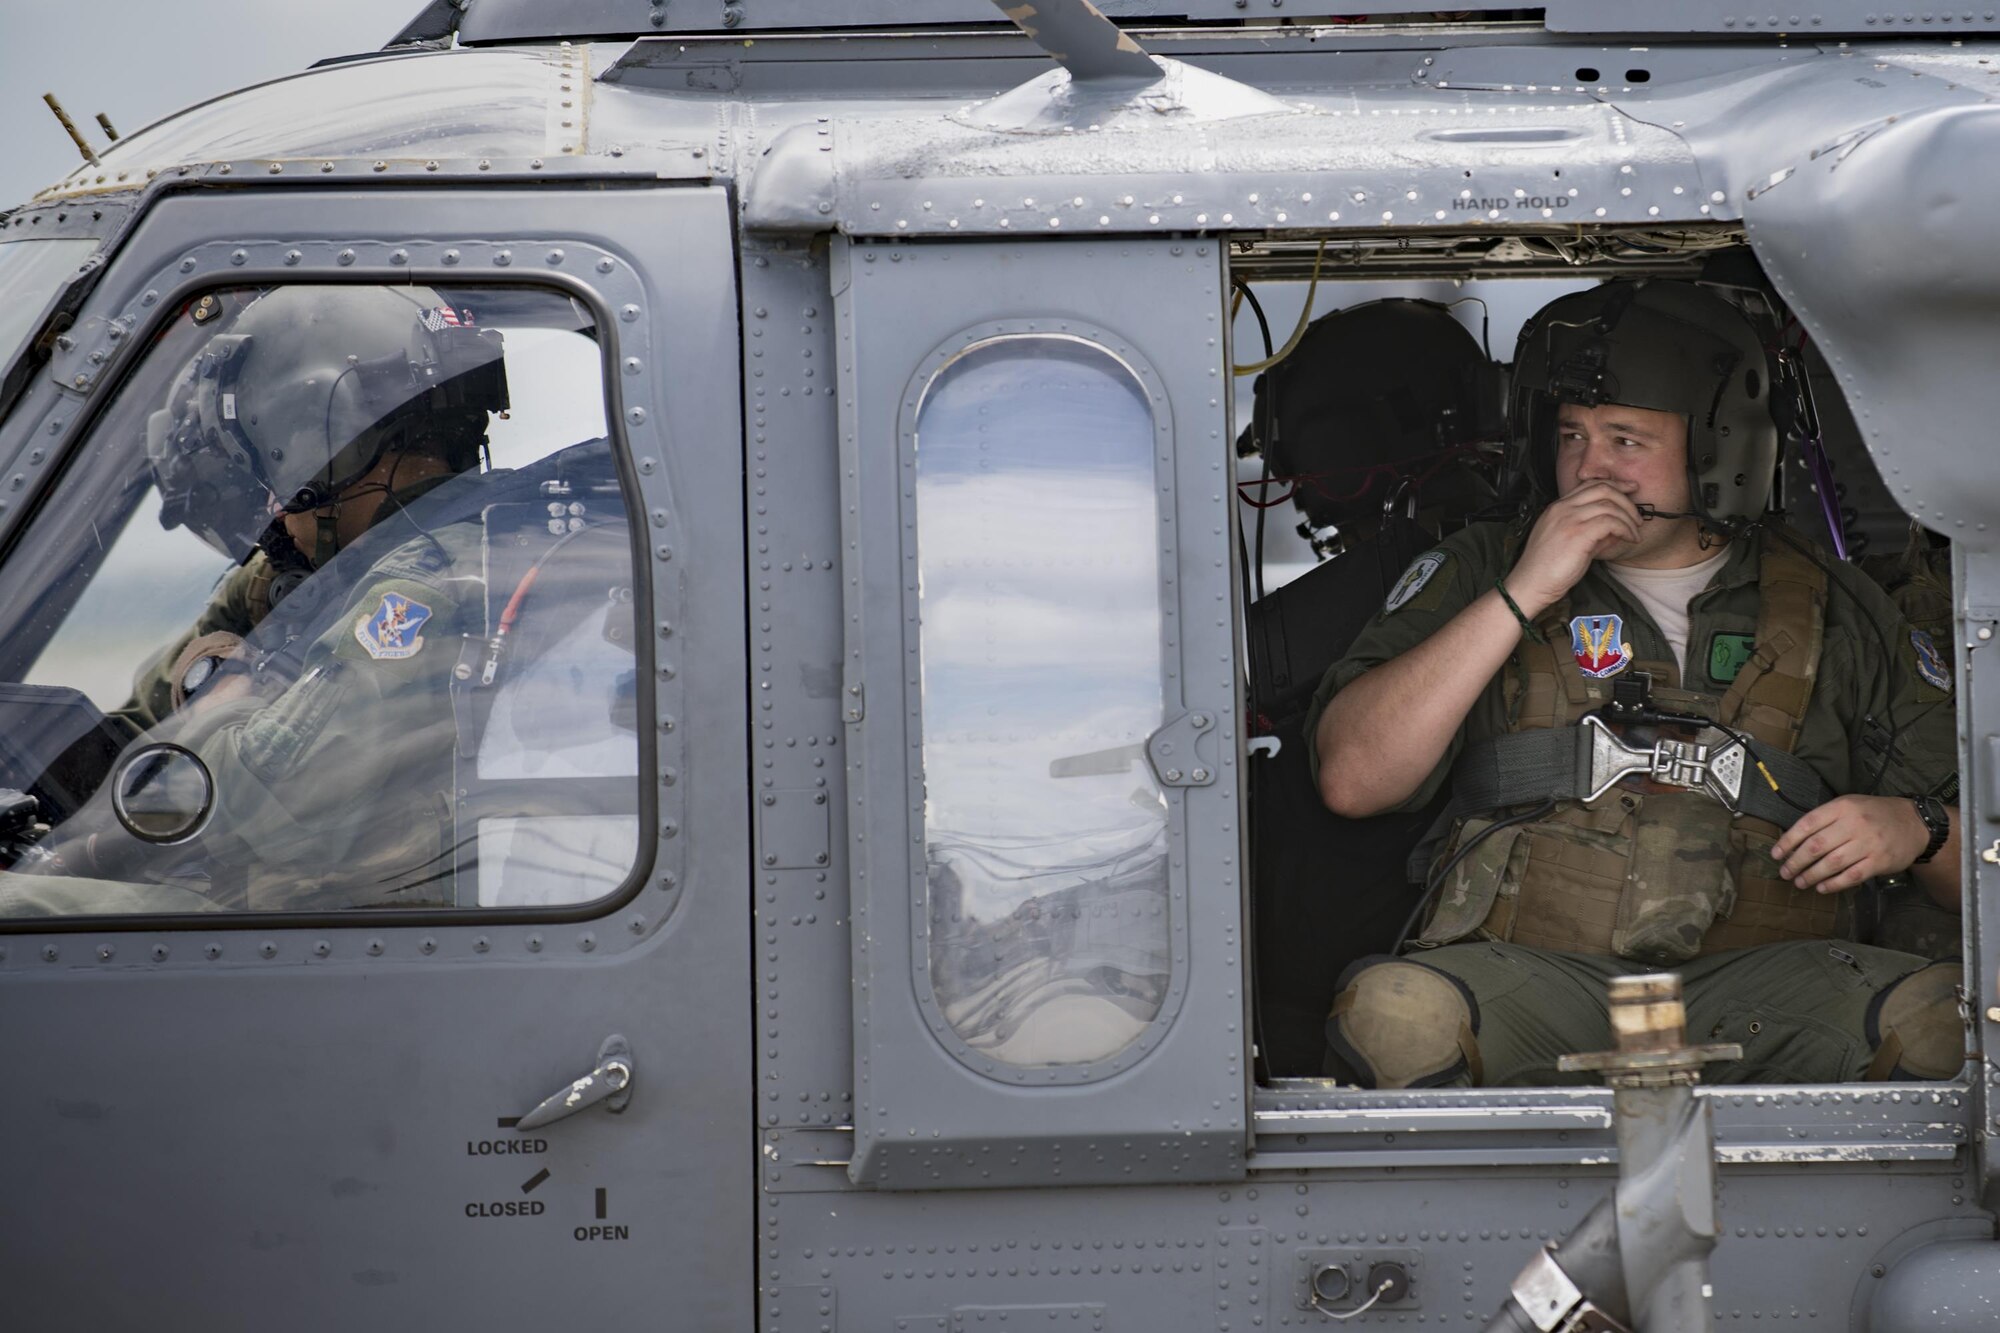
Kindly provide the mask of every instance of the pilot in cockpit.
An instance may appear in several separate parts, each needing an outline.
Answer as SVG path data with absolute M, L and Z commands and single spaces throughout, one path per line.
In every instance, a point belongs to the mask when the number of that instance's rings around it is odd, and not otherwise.
M 319 286 L 203 297 L 182 318 L 221 327 L 203 340 L 147 423 L 146 452 L 166 528 L 184 527 L 234 563 L 193 626 L 138 671 L 132 699 L 111 717 L 150 742 L 168 742 L 200 757 L 215 800 L 196 857 L 126 838 L 107 818 L 108 789 L 42 840 L 6 889 L 10 912 L 65 877 L 92 880 L 86 911 L 149 910 L 425 904 L 450 901 L 453 711 L 446 699 L 461 640 L 483 630 L 482 531 L 477 497 L 451 500 L 452 488 L 480 488 L 488 418 L 509 405 L 500 337 L 428 289 Z

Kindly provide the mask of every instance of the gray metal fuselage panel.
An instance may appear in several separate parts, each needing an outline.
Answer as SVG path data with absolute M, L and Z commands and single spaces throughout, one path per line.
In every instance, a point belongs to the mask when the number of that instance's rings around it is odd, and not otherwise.
M 254 193 L 161 200 L 131 233 L 76 327 L 80 370 L 39 375 L 0 429 L 14 484 L 0 513 L 0 542 L 14 534 L 160 323 L 212 286 L 331 281 L 534 283 L 585 301 L 603 335 L 614 434 L 639 533 L 639 635 L 642 856 L 621 896 L 578 912 L 353 913 L 338 917 L 208 914 L 182 921 L 8 919 L 0 947 L 0 1052 L 32 1077 L 0 1106 L 0 1133 L 23 1146 L 0 1222 L 9 1239 L 14 1316 L 32 1326 L 231 1325 L 313 1294 L 290 1318 L 301 1328 L 513 1326 L 565 1320 L 613 1287 L 636 1308 L 672 1305 L 703 1326 L 741 1327 L 751 1318 L 754 1169 L 747 1131 L 753 1087 L 748 1006 L 699 999 L 749 995 L 749 937 L 740 897 L 749 878 L 740 509 L 702 498 L 741 486 L 736 309 L 726 196 L 701 187 L 581 198 L 564 191 L 460 193 L 448 212 L 422 192 Z M 592 1113 L 522 1136 L 510 1121 L 587 1070 L 612 1033 L 629 1040 L 640 1073 L 629 1111 Z

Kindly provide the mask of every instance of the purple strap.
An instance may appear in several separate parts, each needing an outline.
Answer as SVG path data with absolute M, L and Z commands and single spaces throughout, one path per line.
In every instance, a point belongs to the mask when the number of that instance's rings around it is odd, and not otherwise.
M 1846 538 L 1840 516 L 1832 469 L 1820 436 L 1816 433 L 1801 440 L 1801 449 L 1819 499 L 1834 550 L 1843 562 L 1849 558 Z

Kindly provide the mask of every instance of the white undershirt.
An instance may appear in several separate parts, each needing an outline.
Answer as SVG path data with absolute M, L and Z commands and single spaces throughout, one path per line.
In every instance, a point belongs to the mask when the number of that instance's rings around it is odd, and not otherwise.
M 1668 641 L 1684 686 L 1687 678 L 1686 657 L 1690 620 L 1687 606 L 1692 598 L 1703 591 L 1728 558 L 1730 551 L 1726 548 L 1695 566 L 1664 569 L 1633 567 L 1607 563 L 1604 569 L 1624 586 L 1641 605 Z

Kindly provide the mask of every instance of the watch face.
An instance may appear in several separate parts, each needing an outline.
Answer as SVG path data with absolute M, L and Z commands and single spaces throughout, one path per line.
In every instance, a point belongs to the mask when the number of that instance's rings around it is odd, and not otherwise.
M 204 656 L 193 661 L 184 672 L 181 684 L 183 696 L 188 697 L 197 692 L 213 675 L 217 667 L 219 658 L 213 656 Z
M 1924 864 L 1931 860 L 1949 838 L 1950 824 L 1947 807 L 1935 797 L 1924 796 L 1912 798 L 1920 818 L 1929 832 L 1928 844 L 1921 854 L 1917 856 L 1913 864 Z

